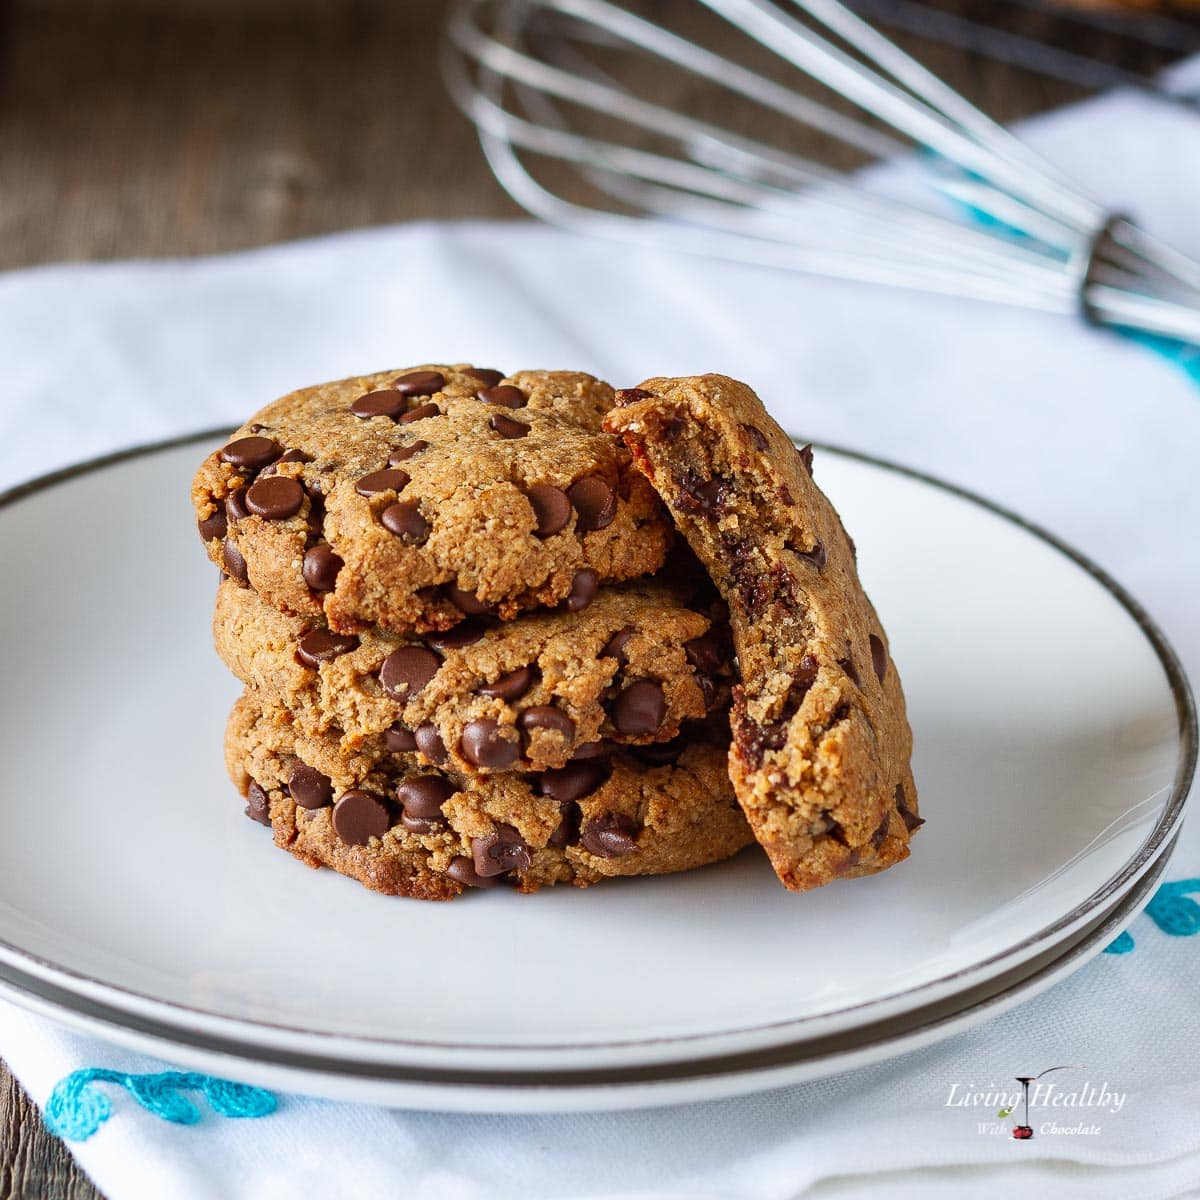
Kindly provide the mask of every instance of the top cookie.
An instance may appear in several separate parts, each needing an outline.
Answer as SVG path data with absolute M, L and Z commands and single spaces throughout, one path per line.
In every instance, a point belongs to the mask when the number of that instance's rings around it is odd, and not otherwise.
M 622 436 L 727 602 L 741 681 L 734 689 L 729 773 L 753 831 L 786 887 L 803 891 L 842 876 L 871 874 L 907 857 L 910 834 L 921 824 L 910 767 L 911 739 L 900 682 L 880 623 L 858 580 L 854 547 L 831 504 L 812 480 L 810 448 L 798 450 L 748 387 L 721 375 L 651 380 L 621 393 L 605 425 Z
M 600 429 L 613 395 L 610 386 L 582 373 L 528 371 L 510 376 L 468 366 L 428 366 L 347 379 L 294 392 L 267 406 L 202 464 L 192 485 L 199 530 L 215 563 L 286 613 L 322 614 L 335 631 L 351 634 L 372 623 L 396 632 L 446 630 L 468 615 L 491 613 L 505 620 L 536 606 L 585 604 L 598 585 L 658 570 L 673 536 L 663 507 L 620 443 Z

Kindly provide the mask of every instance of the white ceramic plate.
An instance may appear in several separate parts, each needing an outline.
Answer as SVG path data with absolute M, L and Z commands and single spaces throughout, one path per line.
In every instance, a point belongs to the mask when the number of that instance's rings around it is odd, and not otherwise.
M 1133 920 L 1153 894 L 1169 856 L 1169 849 L 1139 878 L 1131 889 L 1081 930 L 1010 971 L 931 1005 L 834 1035 L 774 1046 L 770 1049 L 671 1064 L 581 1072 L 465 1072 L 425 1070 L 275 1050 L 140 1019 L 46 984 L 0 962 L 0 996 L 82 1031 L 195 1070 L 279 1090 L 343 1100 L 438 1111 L 523 1113 L 621 1110 L 726 1098 L 812 1080 L 923 1048 L 996 1016 L 1044 991 L 1097 955 Z
M 190 474 L 216 437 L 125 456 L 44 481 L 0 504 L 0 545 L 21 574 L 0 597 L 0 620 L 6 632 L 4 749 L 0 771 L 6 813 L 0 847 L 0 962 L 82 1004 L 275 1053 L 316 1054 L 410 1070 L 551 1072 L 635 1068 L 758 1051 L 853 1030 L 957 996 L 1056 948 L 1116 904 L 1153 864 L 1176 827 L 1195 758 L 1195 726 L 1188 689 L 1172 653 L 1135 604 L 1077 556 L 1011 517 L 936 482 L 833 450 L 818 450 L 817 472 L 857 540 L 864 579 L 887 627 L 910 702 L 922 812 L 929 819 L 908 861 L 883 875 L 794 896 L 781 889 L 759 853 L 677 878 L 613 882 L 587 891 L 553 889 L 530 898 L 494 891 L 440 906 L 378 897 L 329 872 L 312 873 L 272 846 L 266 831 L 248 821 L 222 770 L 220 733 L 237 689 L 211 652 L 208 629 L 215 574 L 197 542 L 187 498 Z

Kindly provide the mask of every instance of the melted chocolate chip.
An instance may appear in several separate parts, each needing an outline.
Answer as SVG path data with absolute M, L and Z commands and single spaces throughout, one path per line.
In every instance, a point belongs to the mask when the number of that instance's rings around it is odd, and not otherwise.
M 380 515 L 380 524 L 390 532 L 409 544 L 419 544 L 427 538 L 430 526 L 420 511 L 419 502 L 413 501 L 392 503 Z
M 489 718 L 479 718 L 470 722 L 464 727 L 460 744 L 460 754 L 472 765 L 494 769 L 503 769 L 510 766 L 520 757 L 521 749 L 519 742 L 505 738 L 502 728 L 496 720 Z
M 489 422 L 490 427 L 505 439 L 517 439 L 525 437 L 530 431 L 530 425 L 515 420 L 503 414 L 497 413 L 492 416 Z
M 481 876 L 477 873 L 472 859 L 462 856 L 456 856 L 446 868 L 446 875 L 455 881 L 465 886 L 480 888 L 489 888 L 497 886 L 500 881 L 498 876 Z
M 228 525 L 227 517 L 223 508 L 218 508 L 208 517 L 197 521 L 197 526 L 201 539 L 206 542 L 216 539 L 222 539 L 226 536 Z
M 546 730 L 559 733 L 568 740 L 574 739 L 575 723 L 569 716 L 551 705 L 530 706 L 522 712 L 518 718 L 518 726 L 528 734 L 536 730 Z
M 528 691 L 534 680 L 536 670 L 530 666 L 525 666 L 507 673 L 491 683 L 479 687 L 475 689 L 478 694 L 491 698 L 495 698 L 510 702 L 518 699 Z
M 457 790 L 451 782 L 443 776 L 434 773 L 407 777 L 396 789 L 396 796 L 406 815 L 424 820 L 433 820 L 442 817 L 442 806 Z
M 653 394 L 641 388 L 628 388 L 615 391 L 614 402 L 614 407 L 622 407 L 630 405 L 640 400 L 651 398 Z
M 288 790 L 294 801 L 306 809 L 318 809 L 330 803 L 333 791 L 332 782 L 329 777 L 303 762 L 297 761 L 291 770 L 288 781 Z
M 722 507 L 730 485 L 728 481 L 718 477 L 707 479 L 690 468 L 676 473 L 676 484 L 679 490 L 677 505 L 682 512 L 689 515 L 714 513 Z
M 878 636 L 872 633 L 869 637 L 869 641 L 873 668 L 881 684 L 884 680 L 888 666 L 888 655 L 883 642 Z
M 897 810 L 905 824 L 907 830 L 911 833 L 924 824 L 925 820 L 908 807 L 906 795 L 902 784 L 897 784 L 894 795 Z
M 607 763 L 591 761 L 568 764 L 561 768 L 543 772 L 539 778 L 540 794 L 560 803 L 577 801 L 595 792 L 609 777 L 610 772 Z
M 394 753 L 409 753 L 417 750 L 417 743 L 415 735 L 411 730 L 398 723 L 395 723 L 384 732 L 384 741 L 386 749 Z
M 827 553 L 822 541 L 816 540 L 811 550 L 795 550 L 796 556 L 806 559 L 815 565 L 817 571 L 823 571 L 827 563 Z
M 441 411 L 435 403 L 427 403 L 407 411 L 399 417 L 399 424 L 405 425 L 440 415 Z
M 277 476 L 258 478 L 245 492 L 245 504 L 249 512 L 266 520 L 284 520 L 296 514 L 303 505 L 305 493 L 300 483 L 291 477 Z
M 549 845 L 558 848 L 563 848 L 573 843 L 578 838 L 582 815 L 579 806 L 571 801 L 560 805 L 561 820 L 559 824 L 547 840 Z
M 625 647 L 629 640 L 636 632 L 636 628 L 632 626 L 625 626 L 612 635 L 600 652 L 600 657 L 612 657 L 616 659 L 621 667 L 625 667 L 628 663 Z
M 617 511 L 617 494 L 608 482 L 598 475 L 591 475 L 579 480 L 568 489 L 569 499 L 577 514 L 576 530 L 583 533 L 601 530 L 612 524 Z
M 596 572 L 588 567 L 575 573 L 572 581 L 571 590 L 565 602 L 567 610 L 571 612 L 579 612 L 586 608 L 591 602 L 597 592 L 599 580 Z
M 397 448 L 389 456 L 389 466 L 395 467 L 402 462 L 407 461 L 424 449 L 428 448 L 429 443 L 419 439 L 411 443 Z
M 447 761 L 448 753 L 438 728 L 433 723 L 427 723 L 417 728 L 414 737 L 418 751 L 436 765 L 442 765 Z
M 811 477 L 813 473 L 813 448 L 810 443 L 798 449 L 798 456 L 807 474 Z
M 630 752 L 639 760 L 651 766 L 673 765 L 686 749 L 687 743 L 685 739 L 678 738 L 670 742 L 662 743 L 653 743 L 629 748 Z
M 747 423 L 743 423 L 741 427 L 750 442 L 755 449 L 760 452 L 766 452 L 769 448 L 769 443 L 765 434 L 754 425 Z
M 871 837 L 870 842 L 872 849 L 878 850 L 888 836 L 890 820 L 890 814 L 885 814 L 884 818 L 880 826 Z
M 222 552 L 224 569 L 229 576 L 236 581 L 244 584 L 248 582 L 248 572 L 245 559 L 232 539 L 227 537 L 223 544 Z
M 638 849 L 636 839 L 638 827 L 633 819 L 623 813 L 609 812 L 588 822 L 582 829 L 580 839 L 582 846 L 596 857 L 609 858 L 624 856 Z
M 270 826 L 269 799 L 264 789 L 255 781 L 251 781 L 249 785 L 246 798 L 247 802 L 245 813 L 249 818 L 265 826 Z
M 610 716 L 617 729 L 628 736 L 642 736 L 653 733 L 659 728 L 666 713 L 666 703 L 661 684 L 655 680 L 639 679 L 626 686 L 610 707 Z
M 356 481 L 355 488 L 357 494 L 364 497 L 372 497 L 389 491 L 402 492 L 411 479 L 405 471 L 395 468 L 384 468 L 367 474 Z
M 535 484 L 527 489 L 526 495 L 534 512 L 536 523 L 534 533 L 537 538 L 544 539 L 561 531 L 569 521 L 572 509 L 570 498 L 563 489 L 549 484 Z
M 221 460 L 246 471 L 257 471 L 278 459 L 282 451 L 278 443 L 271 439 L 259 436 L 251 436 L 233 440 L 218 453 Z
M 305 552 L 302 567 L 302 575 L 305 583 L 316 592 L 329 592 L 335 587 L 337 576 L 345 563 L 332 549 L 328 544 L 322 543 L 312 547 Z
M 838 664 L 856 687 L 861 687 L 861 681 L 856 667 L 852 659 L 847 657 L 838 660 Z
M 424 396 L 431 395 L 441 390 L 445 385 L 445 377 L 438 371 L 416 371 L 404 374 L 393 380 L 392 387 L 402 395 L 408 397 Z
M 302 636 L 297 645 L 296 657 L 302 664 L 315 669 L 319 663 L 329 661 L 359 647 L 359 638 L 355 635 L 340 635 L 328 630 L 314 630 Z
M 488 614 L 492 611 L 491 606 L 481 600 L 472 592 L 450 584 L 447 588 L 447 595 L 450 600 L 460 611 L 469 616 L 480 616 Z
M 334 830 L 343 842 L 350 845 L 367 845 L 372 837 L 382 837 L 391 826 L 391 813 L 385 798 L 375 793 L 360 789 L 352 789 L 342 794 L 334 806 L 332 820 Z
M 425 642 L 435 650 L 445 652 L 464 648 L 477 642 L 483 637 L 487 627 L 481 620 L 471 618 L 463 621 L 447 631 L 426 635 Z
M 684 648 L 689 663 L 698 670 L 710 675 L 719 671 L 724 665 L 726 658 L 725 643 L 721 633 L 715 628 L 711 628 L 703 634 L 685 643 Z
M 525 870 L 531 865 L 532 855 L 529 847 L 517 829 L 507 824 L 499 824 L 492 835 L 471 839 L 472 860 L 476 872 L 480 877 L 489 878 L 515 870 Z
M 479 390 L 476 395 L 479 400 L 489 404 L 515 409 L 523 407 L 527 404 L 528 398 L 522 390 L 512 385 L 498 385 Z
M 498 370 L 486 368 L 468 367 L 462 372 L 470 377 L 479 381 L 487 387 L 493 387 L 501 383 L 504 377 L 504 373 Z
M 386 657 L 379 671 L 379 680 L 388 696 L 406 703 L 422 691 L 437 673 L 442 661 L 439 655 L 423 646 L 407 645 L 399 648 Z
M 384 416 L 395 420 L 405 411 L 405 396 L 397 389 L 380 389 L 361 396 L 351 404 L 351 412 L 359 418 L 368 419 L 377 416 Z

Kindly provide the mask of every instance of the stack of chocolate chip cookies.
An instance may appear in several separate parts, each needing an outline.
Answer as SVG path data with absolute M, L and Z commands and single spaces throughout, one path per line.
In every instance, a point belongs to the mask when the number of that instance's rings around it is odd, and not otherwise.
M 221 572 L 214 626 L 218 653 L 246 687 L 227 724 L 226 763 L 252 818 L 272 828 L 276 844 L 313 866 L 329 866 L 379 892 L 438 900 L 503 882 L 527 893 L 558 881 L 584 885 L 619 875 L 667 874 L 723 859 L 758 838 L 789 888 L 877 870 L 903 858 L 917 818 L 902 694 L 874 613 L 858 585 L 849 542 L 801 458 L 747 389 L 719 377 L 655 382 L 621 393 L 585 374 L 430 366 L 305 388 L 269 405 L 202 464 L 192 487 L 200 534 Z

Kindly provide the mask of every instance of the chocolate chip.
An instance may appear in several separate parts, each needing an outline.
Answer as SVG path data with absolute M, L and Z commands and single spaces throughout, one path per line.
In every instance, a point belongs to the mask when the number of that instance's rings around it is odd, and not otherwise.
M 905 792 L 902 784 L 897 784 L 894 795 L 897 809 L 906 826 L 907 830 L 911 833 L 924 824 L 925 820 L 908 807 Z
M 518 726 L 528 733 L 541 729 L 559 733 L 569 740 L 574 737 L 575 723 L 568 715 L 551 705 L 539 705 L 526 708 L 518 718 Z
M 689 663 L 699 671 L 709 674 L 717 673 L 724 664 L 726 657 L 724 640 L 719 632 L 713 627 L 703 634 L 684 643 L 685 653 Z
M 422 818 L 412 817 L 406 813 L 402 812 L 399 821 L 400 825 L 408 831 L 416 835 L 421 836 L 430 834 L 441 829 L 443 824 L 441 821 Z
M 222 539 L 226 536 L 228 524 L 226 513 L 223 508 L 218 508 L 208 517 L 197 521 L 197 527 L 202 540 L 206 542 L 216 539 Z
M 405 471 L 395 468 L 385 468 L 370 473 L 360 478 L 355 485 L 355 490 L 360 496 L 371 497 L 388 491 L 401 492 L 411 480 Z
M 317 809 L 329 804 L 332 798 L 332 782 L 329 777 L 303 762 L 297 761 L 291 771 L 288 781 L 288 789 L 294 801 L 306 809 Z
M 425 396 L 434 394 L 445 387 L 445 377 L 438 371 L 417 371 L 404 374 L 393 380 L 392 387 L 405 396 Z
M 785 484 L 779 484 L 778 493 L 781 501 L 784 505 L 789 507 L 794 506 L 796 502 L 789 487 Z
M 525 666 L 507 673 L 491 683 L 475 689 L 478 694 L 491 698 L 495 698 L 508 702 L 518 699 L 528 691 L 535 677 L 535 669 L 530 666 Z
M 883 642 L 878 636 L 872 633 L 869 638 L 872 662 L 878 680 L 882 683 L 886 675 L 888 664 L 887 652 Z
M 488 878 L 504 874 L 510 871 L 528 869 L 532 861 L 530 848 L 516 828 L 506 824 L 499 824 L 492 835 L 470 839 L 474 869 L 480 877 Z
M 287 463 L 297 463 L 306 464 L 314 461 L 312 456 L 298 449 L 290 449 L 283 454 L 277 461 L 275 467 Z
M 721 508 L 730 485 L 727 480 L 720 478 L 705 478 L 693 469 L 685 469 L 676 473 L 675 481 L 679 490 L 678 506 L 684 513 L 691 514 L 699 512 L 710 514 Z
M 246 507 L 250 512 L 267 520 L 283 520 L 295 515 L 303 505 L 305 493 L 300 483 L 291 477 L 278 476 L 259 479 L 248 488 L 245 497 Z
M 472 860 L 463 856 L 456 856 L 446 868 L 446 875 L 464 886 L 480 888 L 489 888 L 497 886 L 500 882 L 499 877 L 488 877 L 480 876 L 476 871 Z
M 247 804 L 244 811 L 247 816 L 261 824 L 269 827 L 271 823 L 269 812 L 269 799 L 264 789 L 255 781 L 251 781 L 247 793 Z
M 460 588 L 455 585 L 449 585 L 447 589 L 448 598 L 460 611 L 469 616 L 480 616 L 488 614 L 492 611 L 490 605 L 480 600 L 473 592 Z
M 303 665 L 313 668 L 317 667 L 319 663 L 329 661 L 359 647 L 359 638 L 355 635 L 340 635 L 328 630 L 314 630 L 304 635 L 299 641 L 297 647 L 297 657 Z
M 223 557 L 224 569 L 229 576 L 240 583 L 248 583 L 247 565 L 243 556 L 232 539 L 226 538 L 223 544 Z
M 428 448 L 429 443 L 419 439 L 412 443 L 399 447 L 392 452 L 389 458 L 389 466 L 396 467 L 399 463 L 407 461 L 424 449 Z
M 536 520 L 535 536 L 544 539 L 562 530 L 570 519 L 572 508 L 569 497 L 563 489 L 549 484 L 535 484 L 527 489 L 526 495 L 533 509 Z
M 636 758 L 650 766 L 674 765 L 686 748 L 686 743 L 682 738 L 670 742 L 662 743 L 654 743 L 646 745 L 631 747 L 630 751 Z
M 438 728 L 433 723 L 426 723 L 416 730 L 414 736 L 418 751 L 436 765 L 442 765 L 447 761 L 448 753 Z
M 477 398 L 485 403 L 502 406 L 512 409 L 520 408 L 527 404 L 528 398 L 522 390 L 512 385 L 498 385 L 479 390 L 476 394 Z
M 334 829 L 342 841 L 350 845 L 367 845 L 371 837 L 382 837 L 391 826 L 391 813 L 385 799 L 377 794 L 361 789 L 352 789 L 342 794 L 333 808 L 332 822 Z
M 799 557 L 804 558 L 813 563 L 819 572 L 825 569 L 827 561 L 827 553 L 821 541 L 815 540 L 812 550 L 796 550 L 795 552 Z
M 890 819 L 890 814 L 886 814 L 880 826 L 871 837 L 870 842 L 872 848 L 878 850 L 887 837 L 889 829 Z
M 434 773 L 408 777 L 396 788 L 396 796 L 407 815 L 427 820 L 441 818 L 442 806 L 457 790 L 451 782 L 443 776 Z
M 760 452 L 766 452 L 769 448 L 769 443 L 765 434 L 754 425 L 747 423 L 743 423 L 741 427 L 756 450 Z
M 856 687 L 861 687 L 861 681 L 856 667 L 852 659 L 848 658 L 838 659 L 838 664 Z
M 597 857 L 610 858 L 623 856 L 637 850 L 636 835 L 639 828 L 633 819 L 622 813 L 609 812 L 588 822 L 582 829 L 580 841 L 584 848 Z
M 625 626 L 614 634 L 606 643 L 600 653 L 600 657 L 615 657 L 622 668 L 628 663 L 625 647 L 631 637 L 635 634 L 636 630 L 635 626 Z
M 437 673 L 442 661 L 439 655 L 423 646 L 406 645 L 392 652 L 384 661 L 379 672 L 379 679 L 387 694 L 406 703 L 422 691 Z
M 504 379 L 504 373 L 498 370 L 485 368 L 469 367 L 462 372 L 470 377 L 479 381 L 489 388 L 497 385 Z
M 417 750 L 417 743 L 415 733 L 397 722 L 384 731 L 384 741 L 386 749 L 394 753 L 408 753 Z
M 613 488 L 601 476 L 594 475 L 578 480 L 568 491 L 568 496 L 577 514 L 576 530 L 580 532 L 602 530 L 611 524 L 617 512 L 617 496 Z
M 460 746 L 461 755 L 473 765 L 495 769 L 502 769 L 512 765 L 520 757 L 521 747 L 517 741 L 505 738 L 497 721 L 490 718 L 479 718 L 468 723 L 463 730 Z
M 652 398 L 652 393 L 639 388 L 630 388 L 628 389 L 619 389 L 615 392 L 614 401 L 615 407 L 624 407 L 643 399 Z
M 666 712 L 666 703 L 661 684 L 650 679 L 641 679 L 627 685 L 613 703 L 609 711 L 613 723 L 621 733 L 632 736 L 641 736 L 655 732 L 660 726 Z
M 604 754 L 605 750 L 604 742 L 598 741 L 593 741 L 578 745 L 574 750 L 571 757 L 572 762 L 594 759 Z
M 607 780 L 609 773 L 608 764 L 593 762 L 569 763 L 561 768 L 543 772 L 539 778 L 540 794 L 560 803 L 577 801 L 593 793 Z
M 559 824 L 548 839 L 548 845 L 559 848 L 563 848 L 577 840 L 582 815 L 578 805 L 574 803 L 565 803 L 560 805 L 561 819 Z
M 575 573 L 572 581 L 571 590 L 566 601 L 566 607 L 569 612 L 579 612 L 586 608 L 591 602 L 595 595 L 598 588 L 598 575 L 593 569 L 585 568 Z
M 694 677 L 702 695 L 702 700 L 706 711 L 710 710 L 715 706 L 717 695 L 717 687 L 714 679 L 705 672 L 697 671 Z
M 810 443 L 798 449 L 797 453 L 804 468 L 807 473 L 811 477 L 813 473 L 813 448 Z
M 435 403 L 426 403 L 410 410 L 402 415 L 399 419 L 399 424 L 405 425 L 440 415 L 441 410 Z
M 222 460 L 236 467 L 249 471 L 257 471 L 275 461 L 281 455 L 281 448 L 273 439 L 257 436 L 251 436 L 234 440 L 221 449 L 219 456 Z
M 332 549 L 328 544 L 322 543 L 308 549 L 305 553 L 302 565 L 302 576 L 306 584 L 316 592 L 329 592 L 335 587 L 337 576 L 344 564 L 342 559 Z
M 490 427 L 506 439 L 516 439 L 525 437 L 530 431 L 530 426 L 524 423 L 515 420 L 503 414 L 497 413 L 492 416 L 489 422 Z
M 430 526 L 420 511 L 419 502 L 414 501 L 391 503 L 380 515 L 380 522 L 387 530 L 408 543 L 417 544 L 422 542 L 427 538 Z
M 351 406 L 351 412 L 356 416 L 363 419 L 379 416 L 385 416 L 395 420 L 405 411 L 405 395 L 396 389 L 383 389 L 370 392 L 358 398 Z
M 247 487 L 241 487 L 228 494 L 225 501 L 225 510 L 228 523 L 234 523 L 245 518 L 249 515 L 245 500 Z
M 464 648 L 479 641 L 487 630 L 487 625 L 477 619 L 466 619 L 447 631 L 427 635 L 425 640 L 428 645 L 434 649 L 445 652 Z

